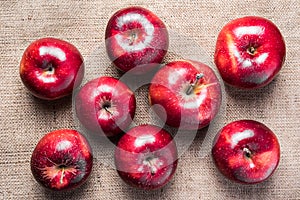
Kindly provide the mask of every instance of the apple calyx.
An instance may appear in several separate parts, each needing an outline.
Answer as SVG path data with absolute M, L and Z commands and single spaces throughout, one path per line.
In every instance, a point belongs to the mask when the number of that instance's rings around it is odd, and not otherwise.
M 149 167 L 152 177 L 153 176 L 155 175 L 159 167 L 160 166 L 156 166 L 160 163 L 158 163 L 158 158 L 157 158 L 153 156 L 148 156 L 150 157 L 147 157 L 143 163 L 145 165 Z
M 186 89 L 186 94 L 189 95 L 191 94 L 195 87 L 198 83 L 200 79 L 204 77 L 204 74 L 200 73 L 198 74 L 196 74 L 196 81 L 195 79 L 194 83 L 190 84 L 187 90 Z
M 43 177 L 46 179 L 53 180 L 56 176 L 59 180 L 59 185 L 56 186 L 58 189 L 67 183 L 64 183 L 64 179 L 67 174 L 70 173 L 74 175 L 76 175 L 76 171 L 75 167 L 71 166 L 67 166 L 66 164 L 57 164 L 53 163 L 54 165 L 55 166 L 45 167 L 41 169 L 43 172 Z

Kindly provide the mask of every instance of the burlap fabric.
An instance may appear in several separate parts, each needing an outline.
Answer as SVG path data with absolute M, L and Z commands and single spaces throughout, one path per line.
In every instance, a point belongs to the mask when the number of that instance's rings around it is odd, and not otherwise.
M 0 65 L 1 69 L 0 90 L 0 199 L 300 199 L 300 135 L 299 123 L 300 109 L 300 61 L 299 48 L 300 0 L 269 0 L 257 1 L 253 0 L 241 1 L 237 0 L 185 1 L 170 0 L 166 1 L 131 1 L 127 0 L 115 2 L 106 0 L 98 1 L 94 0 L 76 1 L 38 0 L 34 1 L 24 0 L 0 0 Z M 109 159 L 111 152 L 95 155 L 94 168 L 90 178 L 87 183 L 77 190 L 65 193 L 53 193 L 42 188 L 33 178 L 30 171 L 30 156 L 39 139 L 47 132 L 61 128 L 78 128 L 72 107 L 72 96 L 53 102 L 45 102 L 32 97 L 24 87 L 19 77 L 19 63 L 24 49 L 34 40 L 41 37 L 51 36 L 66 40 L 78 47 L 85 59 L 87 71 L 85 80 L 102 75 L 111 75 L 116 77 L 120 75 L 112 68 L 103 48 L 106 23 L 112 14 L 119 9 L 131 5 L 140 5 L 153 11 L 164 21 L 172 33 L 173 40 L 171 46 L 174 50 L 166 57 L 167 61 L 182 56 L 176 49 L 186 49 L 185 53 L 191 52 L 195 54 L 193 47 L 197 48 L 202 55 L 195 55 L 212 65 L 213 55 L 217 34 L 226 23 L 232 19 L 246 15 L 257 15 L 268 18 L 277 24 L 285 38 L 287 49 L 286 61 L 279 75 L 270 85 L 255 91 L 242 91 L 226 87 L 224 104 L 226 109 L 216 127 L 222 126 L 236 119 L 253 119 L 263 122 L 276 133 L 280 141 L 282 154 L 280 164 L 274 175 L 264 183 L 249 186 L 236 184 L 226 180 L 217 171 L 207 150 L 211 147 L 205 143 L 205 130 L 200 131 L 188 149 L 182 154 L 176 174 L 170 183 L 162 189 L 148 192 L 134 189 L 124 184 L 119 178 L 115 170 L 102 160 Z M 136 90 L 138 107 L 135 122 L 138 124 L 155 122 L 148 109 L 147 96 L 147 85 Z M 185 41 L 189 41 L 189 49 L 185 45 Z

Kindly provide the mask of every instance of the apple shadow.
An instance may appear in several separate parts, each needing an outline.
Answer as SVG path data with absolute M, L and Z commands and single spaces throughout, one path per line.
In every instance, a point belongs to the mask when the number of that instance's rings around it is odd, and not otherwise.
M 28 94 L 27 99 L 24 101 L 27 101 L 28 109 L 27 107 L 26 111 L 32 114 L 28 118 L 35 122 L 33 123 L 37 123 L 41 124 L 39 125 L 40 127 L 42 123 L 46 128 L 47 126 L 47 131 L 52 130 L 59 128 L 62 128 L 73 127 L 74 123 L 71 121 L 73 120 L 72 113 L 72 95 L 67 96 L 60 99 L 54 100 L 45 100 L 35 97 L 29 93 Z
M 199 152 L 202 150 L 202 146 L 206 136 L 207 136 L 208 132 L 209 126 L 203 128 L 195 131 L 196 130 L 181 130 L 177 128 L 171 127 L 167 125 L 166 124 L 163 128 L 169 132 L 174 138 L 177 145 L 178 152 L 179 154 L 179 159 L 185 152 L 190 150 L 192 149 L 194 150 L 192 151 Z
M 262 199 L 266 198 L 267 195 L 270 194 L 270 190 L 272 187 L 272 185 L 276 185 L 273 182 L 272 177 L 271 177 L 263 182 L 255 184 L 244 184 L 236 183 L 232 181 L 229 180 L 219 173 L 218 173 L 217 177 L 218 181 L 218 188 L 221 190 L 218 192 L 222 192 L 228 193 L 223 196 L 240 199 Z
M 124 195 L 125 193 L 127 197 L 128 195 L 128 199 L 142 200 L 149 199 L 159 199 L 164 196 L 165 191 L 169 188 L 173 181 L 173 179 L 171 179 L 171 181 L 161 188 L 150 190 L 144 190 L 139 188 L 135 188 L 126 184 L 124 181 L 121 186 L 122 192 Z
M 31 104 L 39 108 L 40 109 L 44 110 L 48 112 L 50 112 L 56 109 L 61 110 L 68 108 L 69 109 L 72 105 L 72 95 L 69 95 L 59 99 L 53 100 L 46 100 L 38 98 L 30 94 L 27 95 L 30 95 L 31 101 L 35 103 Z
M 115 66 L 112 62 L 100 73 L 101 75 L 99 76 L 111 76 L 117 78 L 121 77 L 122 76 L 124 72 L 121 71 L 115 67 Z
M 185 59 L 184 56 L 183 56 L 178 53 L 172 51 L 168 51 L 166 55 L 163 60 L 163 63 L 166 63 L 178 60 L 182 60 Z
M 114 154 L 117 144 L 119 140 L 123 135 L 125 133 L 121 133 L 116 136 L 112 137 L 107 137 L 103 135 L 100 135 L 96 133 L 90 132 L 83 127 L 79 128 L 79 129 L 88 140 L 91 146 L 93 153 L 94 160 L 95 162 L 99 162 L 107 167 L 111 169 L 115 169 L 114 160 Z
M 118 70 L 117 69 L 118 73 L 119 80 L 120 80 L 124 83 L 134 92 L 139 89 L 139 88 L 150 84 L 152 79 L 157 72 L 163 65 L 164 64 L 157 64 L 157 67 L 151 70 L 144 74 L 136 74 L 129 72 L 127 72 L 125 73 Z
M 43 187 L 38 184 L 36 184 L 36 188 L 32 189 L 35 191 L 39 191 L 39 194 L 43 194 L 40 196 L 43 197 L 47 199 L 54 199 L 58 200 L 71 199 L 85 199 L 83 198 L 88 196 L 87 195 L 86 191 L 90 188 L 92 188 L 92 182 L 89 177 L 88 180 L 82 185 L 77 188 L 71 189 L 72 190 L 60 191 L 53 191 L 49 189 Z
M 248 105 L 252 105 L 253 103 L 257 103 L 256 99 L 257 100 L 263 101 L 268 99 L 271 94 L 275 91 L 279 76 L 277 76 L 272 82 L 265 86 L 261 88 L 255 89 L 242 89 L 236 88 L 227 84 L 225 84 L 225 90 L 229 97 L 231 97 L 232 100 L 240 102 L 243 104 Z M 254 101 L 249 101 L 249 100 L 253 100 Z
M 205 127 L 197 131 L 197 133 L 192 143 L 190 148 L 193 148 L 195 151 L 200 152 L 202 148 L 201 148 L 203 144 L 204 140 L 208 133 L 209 126 L 208 126 L 206 127 Z
M 210 155 L 209 162 L 210 168 L 209 166 L 208 176 L 215 180 L 213 180 L 215 191 L 217 193 L 222 196 L 226 198 L 239 199 L 266 199 L 266 196 L 270 195 L 270 193 L 272 189 L 276 185 L 272 176 L 270 177 L 266 180 L 260 183 L 252 184 L 245 184 L 239 183 L 232 181 L 227 178 L 217 169 L 216 165 L 214 165 L 212 155 Z

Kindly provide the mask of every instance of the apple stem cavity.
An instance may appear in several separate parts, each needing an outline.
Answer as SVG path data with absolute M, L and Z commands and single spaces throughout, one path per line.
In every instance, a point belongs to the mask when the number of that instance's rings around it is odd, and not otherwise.
M 53 74 L 54 72 L 54 67 L 51 65 L 47 70 L 49 74 Z
M 244 154 L 247 158 L 251 158 L 252 156 L 252 152 L 246 147 L 244 147 L 243 150 Z
M 255 55 L 256 49 L 255 47 L 251 46 L 247 49 L 247 52 L 251 55 Z
M 98 101 L 100 108 L 100 110 L 103 109 L 110 114 L 113 115 L 113 114 L 110 110 L 110 109 L 112 106 L 110 99 L 106 97 L 102 97 L 100 101 L 99 103 Z
M 101 109 L 103 109 L 110 114 L 113 115 L 113 113 L 108 109 L 111 108 L 111 103 L 107 101 L 103 103 L 101 107 L 103 108 Z
M 55 67 L 54 67 L 52 62 L 44 61 L 43 62 L 42 67 L 46 73 L 50 75 L 54 74 L 55 71 Z
M 132 45 L 133 45 L 135 40 L 137 36 L 137 35 L 133 30 L 130 34 L 130 39 L 129 44 Z
M 190 95 L 199 81 L 200 79 L 204 77 L 204 74 L 200 73 L 198 74 L 196 74 L 196 79 L 194 83 L 190 84 L 186 92 L 187 95 Z

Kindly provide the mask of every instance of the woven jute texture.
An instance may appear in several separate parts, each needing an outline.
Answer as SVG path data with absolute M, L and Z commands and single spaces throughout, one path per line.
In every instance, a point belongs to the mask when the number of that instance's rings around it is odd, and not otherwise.
M 300 108 L 300 35 L 299 31 L 300 17 L 300 0 L 244 0 L 213 0 L 207 1 L 199 0 L 133 1 L 85 0 L 81 1 L 35 0 L 0 0 L 0 7 L 0 101 L 0 199 L 173 199 L 300 199 L 300 130 L 299 126 Z M 213 56 L 217 34 L 226 23 L 233 19 L 247 15 L 256 15 L 268 18 L 278 26 L 285 38 L 287 50 L 286 61 L 280 73 L 272 83 L 261 89 L 250 91 L 242 91 L 227 86 L 224 91 L 223 109 L 218 122 L 207 128 L 198 132 L 192 143 L 182 151 L 176 174 L 169 184 L 161 189 L 153 191 L 142 191 L 127 186 L 118 176 L 111 164 L 113 148 L 100 147 L 95 149 L 94 167 L 90 179 L 81 188 L 69 192 L 57 193 L 45 190 L 34 179 L 30 170 L 30 157 L 35 146 L 42 136 L 51 131 L 62 128 L 81 129 L 74 116 L 71 96 L 54 102 L 43 101 L 32 97 L 23 85 L 19 76 L 19 62 L 26 47 L 33 41 L 39 38 L 51 36 L 68 41 L 76 46 L 83 55 L 86 65 L 85 82 L 100 75 L 109 75 L 119 78 L 120 74 L 112 66 L 105 52 L 104 45 L 104 34 L 106 25 L 111 15 L 118 10 L 133 5 L 139 5 L 151 10 L 163 20 L 171 33 L 170 50 L 165 61 L 186 57 L 202 60 L 213 67 Z M 233 183 L 225 179 L 215 168 L 209 153 L 211 138 L 207 140 L 206 131 L 214 132 L 223 125 L 237 119 L 253 119 L 264 123 L 276 133 L 281 145 L 281 160 L 278 168 L 271 178 L 260 184 L 247 186 Z M 149 109 L 147 94 L 148 86 L 144 85 L 136 90 L 137 103 L 136 124 L 158 122 Z

